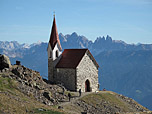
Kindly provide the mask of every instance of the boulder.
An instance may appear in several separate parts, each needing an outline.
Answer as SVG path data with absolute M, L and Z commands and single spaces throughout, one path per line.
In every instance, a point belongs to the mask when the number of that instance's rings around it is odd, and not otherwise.
M 10 68 L 11 67 L 11 63 L 9 59 L 10 58 L 5 55 L 0 54 L 0 70 L 3 70 L 5 68 Z
M 43 96 L 49 100 L 51 99 L 50 94 L 49 96 L 49 92 L 45 92 L 44 91 Z

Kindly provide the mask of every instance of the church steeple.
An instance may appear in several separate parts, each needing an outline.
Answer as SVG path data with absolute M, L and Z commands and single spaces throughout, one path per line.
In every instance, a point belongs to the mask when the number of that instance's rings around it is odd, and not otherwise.
M 55 80 L 54 79 L 54 74 L 55 76 L 54 71 L 56 65 L 59 61 L 61 59 L 62 53 L 62 48 L 60 43 L 59 36 L 57 30 L 56 22 L 55 18 L 55 14 L 54 16 L 53 23 L 51 32 L 49 41 L 47 50 L 48 54 L 48 79 L 51 81 Z
M 57 30 L 56 22 L 55 18 L 55 14 L 54 16 L 53 23 L 51 32 L 49 41 L 48 46 L 48 50 L 47 48 L 48 54 L 48 58 L 52 58 L 53 60 L 53 61 L 61 58 L 58 57 L 60 56 L 62 52 L 62 48 L 60 43 L 59 36 Z
M 55 15 L 54 14 L 53 26 L 52 24 L 52 29 L 49 42 L 51 46 L 52 50 L 53 50 L 56 44 L 58 43 L 58 45 L 61 51 L 62 49 L 60 42 L 59 37 L 57 30 L 56 21 L 55 19 Z

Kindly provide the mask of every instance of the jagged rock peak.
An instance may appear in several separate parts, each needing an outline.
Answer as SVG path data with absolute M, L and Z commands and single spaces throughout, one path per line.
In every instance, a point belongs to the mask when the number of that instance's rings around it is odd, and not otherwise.
M 66 36 L 65 36 L 61 33 L 59 33 L 59 39 L 62 41 L 60 42 L 64 41 L 62 42 L 67 42 Z
M 64 36 L 62 33 L 59 33 L 59 36 L 65 37 Z
M 94 41 L 101 41 L 99 40 L 104 41 L 105 41 L 105 37 L 104 36 L 102 37 L 101 36 L 97 37 L 98 38 Z
M 75 32 L 74 32 L 70 35 L 73 37 L 78 37 L 78 34 Z
M 107 34 L 106 41 L 111 42 L 112 42 L 112 38 L 108 35 Z

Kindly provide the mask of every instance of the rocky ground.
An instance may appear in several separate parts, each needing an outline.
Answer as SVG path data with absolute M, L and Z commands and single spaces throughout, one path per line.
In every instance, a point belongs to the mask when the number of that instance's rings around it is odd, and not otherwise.
M 3 69 L 0 73 L 2 76 L 3 77 L 8 77 L 17 81 L 17 89 L 18 89 L 23 93 L 29 96 L 33 96 L 36 100 L 41 102 L 47 105 L 55 105 L 62 101 L 63 99 L 67 99 L 67 96 L 62 94 L 63 88 L 62 90 L 62 86 L 49 84 L 43 80 L 39 73 L 40 72 L 34 71 L 25 67 L 21 65 L 12 65 L 12 67 L 11 68 L 7 68 Z
M 71 92 L 72 98 L 70 102 L 69 103 L 67 94 L 70 93 L 65 89 L 64 95 L 63 93 L 63 89 L 64 87 L 60 85 L 51 84 L 46 80 L 42 79 L 39 72 L 31 70 L 31 69 L 25 67 L 19 63 L 16 65 L 11 65 L 7 56 L 4 56 L 0 55 L 0 99 L 0 113 L 13 113 L 11 114 L 18 113 L 51 113 L 58 114 L 62 113 L 83 114 L 104 114 L 108 113 L 113 114 L 120 113 L 124 114 L 125 113 L 151 113 L 149 110 L 142 106 L 132 99 L 109 91 L 104 91 L 96 93 L 82 93 L 82 94 L 81 98 L 77 92 Z M 56 110 L 53 113 L 52 110 Z

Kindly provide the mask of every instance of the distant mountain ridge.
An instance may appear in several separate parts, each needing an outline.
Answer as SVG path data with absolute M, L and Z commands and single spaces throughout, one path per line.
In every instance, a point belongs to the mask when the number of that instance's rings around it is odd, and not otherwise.
M 11 42 L 7 41 L 0 41 L 0 53 L 8 55 L 8 56 L 13 58 L 17 57 L 22 58 L 28 50 L 29 50 L 33 47 L 37 45 L 40 45 L 42 43 L 40 42 L 34 43 L 30 45 L 25 43 L 21 44 L 16 41 L 9 41 Z
M 61 33 L 59 34 L 59 38 L 63 49 L 76 48 L 87 48 L 95 55 L 99 54 L 100 52 L 107 51 L 112 51 L 116 50 L 119 51 L 119 50 L 124 51 L 135 50 L 133 51 L 142 50 L 152 50 L 152 44 L 128 44 L 123 41 L 119 40 L 112 40 L 112 38 L 108 35 L 105 37 L 97 37 L 97 38 L 94 42 L 90 40 L 89 40 L 84 36 L 80 36 L 75 32 L 70 35 L 64 35 Z M 16 41 L 0 41 L 0 53 L 3 53 L 9 56 L 9 57 L 22 57 L 22 51 L 26 51 L 31 49 L 33 47 L 39 45 L 41 45 L 42 42 L 40 42 L 34 43 L 30 45 L 25 43 L 23 44 L 21 44 Z M 18 51 L 21 51 L 21 54 L 18 54 Z M 8 54 L 9 51 L 9 55 Z M 16 56 L 15 55 L 16 52 Z M 10 54 L 11 53 L 13 54 Z
M 60 40 L 63 50 L 65 49 L 72 48 L 88 48 L 91 52 L 99 64 L 100 68 L 99 69 L 99 73 L 100 89 L 101 89 L 105 88 L 125 95 L 133 98 L 139 102 L 143 105 L 149 108 L 151 108 L 152 103 L 148 100 L 150 98 L 148 97 L 152 95 L 152 75 L 151 77 L 152 71 L 152 44 L 128 44 L 123 41 L 119 40 L 111 40 L 113 39 L 109 36 L 104 37 L 98 37 L 94 42 L 90 40 L 89 40 L 84 36 L 78 35 L 78 34 L 74 32 L 74 33 L 67 35 L 63 35 L 61 32 L 59 35 Z M 35 70 L 39 71 L 44 78 L 47 78 L 47 43 L 42 43 L 44 42 L 29 45 L 27 44 L 19 44 L 18 42 L 14 41 L 8 42 L 0 41 L 0 52 L 1 54 L 5 54 L 9 56 L 12 63 L 15 63 L 16 60 L 20 60 L 22 64 L 34 70 Z
M 152 44 L 128 44 L 123 41 L 119 40 L 112 40 L 112 39 L 108 34 L 105 38 L 104 36 L 102 37 L 97 37 L 97 38 L 94 42 L 90 40 L 88 40 L 85 36 L 81 36 L 74 32 L 70 35 L 66 35 L 64 36 L 61 32 L 59 35 L 59 39 L 60 37 L 61 44 L 64 49 L 73 48 L 87 48 L 94 54 L 92 55 L 96 55 L 100 53 L 100 52 L 107 51 L 112 51 L 117 50 L 117 51 L 121 50 L 124 51 L 135 50 L 133 51 L 142 50 L 152 50 Z

